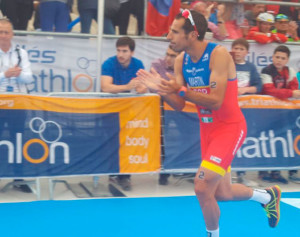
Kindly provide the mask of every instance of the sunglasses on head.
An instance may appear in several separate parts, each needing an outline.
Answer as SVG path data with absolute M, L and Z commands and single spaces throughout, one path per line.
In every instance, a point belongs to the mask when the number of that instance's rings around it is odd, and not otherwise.
M 283 14 L 278 14 L 277 16 L 276 14 L 275 20 L 280 20 L 289 21 L 289 20 L 288 16 L 287 16 Z
M 182 15 L 185 19 L 189 19 L 189 20 L 191 24 L 194 28 L 194 29 L 197 33 L 198 37 L 199 35 L 199 33 L 197 29 L 191 13 L 189 10 L 185 9 L 186 10 L 183 10 L 181 14 L 182 14 Z

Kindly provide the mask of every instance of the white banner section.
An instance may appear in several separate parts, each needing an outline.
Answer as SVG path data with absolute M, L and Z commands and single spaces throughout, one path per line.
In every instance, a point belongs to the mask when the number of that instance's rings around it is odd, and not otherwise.
M 97 64 L 97 40 L 93 39 L 40 36 L 15 36 L 14 43 L 27 50 L 33 71 L 34 82 L 27 86 L 31 94 L 47 94 L 51 92 L 99 92 L 101 88 L 97 88 L 96 77 L 97 66 L 102 66 Z M 163 41 L 147 39 L 136 39 L 136 48 L 134 56 L 143 61 L 145 68 L 149 70 L 152 61 L 160 57 L 164 57 L 168 45 L 168 41 Z M 278 44 L 261 45 L 254 43 L 250 43 L 250 51 L 247 59 L 257 65 L 259 71 L 272 62 L 272 55 L 275 48 Z M 104 38 L 103 40 L 101 60 L 103 61 L 116 54 L 116 39 L 112 39 Z M 300 68 L 300 45 L 288 45 L 292 53 L 289 65 L 299 72 Z M 231 45 L 231 41 L 224 42 L 219 42 L 230 50 Z

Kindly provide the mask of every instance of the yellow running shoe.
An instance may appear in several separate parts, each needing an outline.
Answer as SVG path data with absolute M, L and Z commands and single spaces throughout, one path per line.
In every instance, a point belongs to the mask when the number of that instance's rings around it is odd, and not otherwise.
M 277 226 L 280 219 L 280 207 L 281 191 L 280 187 L 277 185 L 274 186 L 266 189 L 265 190 L 271 195 L 271 199 L 270 202 L 264 205 L 262 205 L 266 212 L 268 219 L 270 227 L 274 228 L 275 227 Z

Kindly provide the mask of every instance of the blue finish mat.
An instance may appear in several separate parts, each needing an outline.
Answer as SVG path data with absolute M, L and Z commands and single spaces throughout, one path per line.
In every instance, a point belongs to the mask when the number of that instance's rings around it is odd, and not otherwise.
M 98 237 L 155 237 L 180 237 L 184 236 L 193 237 L 205 236 L 205 226 L 199 205 L 195 196 L 188 196 L 184 197 L 133 198 L 124 198 L 60 201 L 40 201 L 17 203 L 4 203 L 0 204 L 0 214 L 1 236 L 12 237 Z M 220 237 L 226 237 L 241 236 L 245 237 L 262 236 L 282 237 L 289 236 L 294 236 L 295 232 L 299 231 L 300 209 L 300 193 L 283 193 L 283 199 L 285 202 L 281 202 L 281 219 L 279 225 L 274 229 L 270 228 L 267 223 L 267 218 L 260 204 L 251 201 L 231 202 L 226 202 L 220 203 L 221 212 L 220 229 Z M 297 204 L 293 206 L 285 203 L 287 200 L 292 200 Z

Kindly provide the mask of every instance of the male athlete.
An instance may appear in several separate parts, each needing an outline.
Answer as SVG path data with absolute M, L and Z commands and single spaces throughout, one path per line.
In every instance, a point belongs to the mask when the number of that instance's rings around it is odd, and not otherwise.
M 196 104 L 200 120 L 200 131 L 201 139 L 202 161 L 195 177 L 195 192 L 201 206 L 206 226 L 208 237 L 219 237 L 219 223 L 220 211 L 217 201 L 244 200 L 253 200 L 259 202 L 266 210 L 270 226 L 275 227 L 278 223 L 280 216 L 280 211 L 279 207 L 281 192 L 278 186 L 271 187 L 264 190 L 252 189 L 241 184 L 231 184 L 230 165 L 237 151 L 243 142 L 247 131 L 245 119 L 238 105 L 237 96 L 238 92 L 235 65 L 230 55 L 224 47 L 204 40 L 207 24 L 203 15 L 193 11 L 186 10 L 176 16 L 172 24 L 167 38 L 175 51 L 185 51 L 176 58 L 175 67 L 175 77 L 170 76 L 170 80 L 164 80 L 152 69 L 150 73 L 140 69 L 137 76 L 148 86 L 153 84 L 157 90 L 172 107 L 177 110 L 183 110 L 186 100 Z M 151 81 L 156 83 L 146 83 Z

